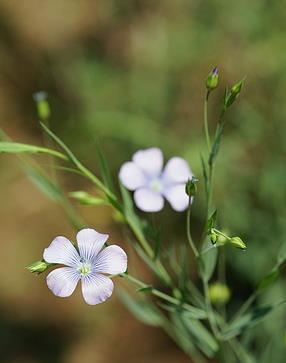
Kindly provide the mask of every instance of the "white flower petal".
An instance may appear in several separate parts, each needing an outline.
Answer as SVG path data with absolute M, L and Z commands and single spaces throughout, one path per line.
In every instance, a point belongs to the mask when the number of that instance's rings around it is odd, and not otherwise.
M 175 211 L 183 211 L 188 207 L 189 199 L 185 191 L 185 185 L 183 184 L 179 184 L 177 185 L 171 186 L 165 189 L 164 191 L 164 195 Z
M 49 273 L 46 279 L 47 280 L 47 284 L 49 288 L 53 293 L 55 295 L 59 297 L 67 297 L 71 295 L 74 291 L 80 278 L 79 274 L 74 268 L 68 267 L 61 267 L 63 268 L 58 268 Z
M 82 278 L 82 292 L 85 302 L 90 305 L 95 305 L 103 302 L 107 300 L 112 294 L 114 285 L 111 279 L 103 275 L 94 273 L 86 276 Z
M 84 229 L 83 229 L 78 232 L 76 237 L 80 253 L 80 257 L 88 261 L 92 261 L 97 255 L 102 248 L 104 244 L 107 240 L 109 236 L 108 234 L 103 234 L 99 233 L 93 229 L 88 228 Z
M 192 173 L 188 164 L 185 160 L 179 157 L 172 157 L 167 163 L 164 169 L 163 173 L 162 178 L 166 186 L 167 185 L 175 183 L 185 183 L 192 177 Z
M 161 173 L 163 165 L 163 156 L 162 151 L 158 148 L 148 148 L 150 149 L 141 150 L 137 151 L 133 156 L 133 160 L 136 164 L 138 166 L 149 176 L 154 177 L 158 176 Z
M 134 198 L 136 206 L 140 209 L 147 212 L 155 212 L 159 211 L 163 208 L 164 204 L 164 200 L 162 196 L 158 193 L 152 192 L 150 189 L 146 188 L 142 188 L 137 190 L 136 190 L 134 194 Z
M 127 162 L 122 165 L 119 173 L 119 177 L 122 184 L 128 189 L 132 191 L 136 190 L 138 188 L 143 186 L 147 184 L 147 179 L 142 170 L 142 169 L 133 162 Z
M 103 249 L 98 255 L 95 262 L 94 268 L 96 272 L 100 273 L 117 274 L 124 273 L 127 269 L 127 256 L 123 249 L 116 245 L 112 245 Z
M 56 263 L 63 264 L 68 266 L 73 267 L 78 265 L 80 259 L 79 255 L 77 251 L 73 245 L 67 238 L 61 236 L 57 236 L 51 243 L 49 247 L 44 250 L 43 257 L 46 262 L 51 263 Z

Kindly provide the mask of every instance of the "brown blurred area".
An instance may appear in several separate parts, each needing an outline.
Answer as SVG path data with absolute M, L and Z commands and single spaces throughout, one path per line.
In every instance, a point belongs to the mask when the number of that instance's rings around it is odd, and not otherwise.
M 52 203 L 27 179 L 15 157 L 5 156 L 0 159 L 1 174 L 0 183 L 1 258 L 0 271 L 1 275 L 0 284 L 1 297 L 0 308 L 0 359 L 2 363 L 23 363 L 58 362 L 63 363 L 156 362 L 184 362 L 188 361 L 175 345 L 162 333 L 156 329 L 144 326 L 133 318 L 120 303 L 115 294 L 108 303 L 95 307 L 84 305 L 79 289 L 70 299 L 56 299 L 46 287 L 45 277 L 30 274 L 23 269 L 29 263 L 40 258 L 43 250 L 55 236 L 60 234 L 74 239 L 74 233 L 60 207 Z M 1 60 L 0 97 L 1 128 L 15 140 L 29 143 L 42 144 L 42 136 L 37 123 L 32 97 L 33 93 L 43 88 L 61 103 L 61 117 L 70 117 L 70 112 L 78 112 L 80 108 L 80 95 L 73 79 L 66 79 L 64 68 L 77 59 L 90 43 L 98 47 L 105 47 L 102 51 L 117 62 L 125 63 L 129 27 L 136 26 L 135 19 L 124 27 L 113 20 L 109 1 L 80 0 L 41 1 L 35 0 L 19 1 L 1 0 L 0 5 Z M 122 237 L 111 221 L 109 210 L 98 208 L 83 212 L 89 223 L 100 231 L 110 233 L 111 240 L 123 245 Z

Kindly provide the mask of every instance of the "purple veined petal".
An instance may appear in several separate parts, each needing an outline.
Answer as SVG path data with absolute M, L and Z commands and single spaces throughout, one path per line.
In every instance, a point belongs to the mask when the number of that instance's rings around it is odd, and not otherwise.
M 162 176 L 165 185 L 168 185 L 176 183 L 185 183 L 192 177 L 192 173 L 188 164 L 185 160 L 179 157 L 172 157 L 167 163 L 164 169 Z
M 98 255 L 95 262 L 94 269 L 97 273 L 117 274 L 124 273 L 127 269 L 127 255 L 123 249 L 116 245 L 112 245 L 103 249 Z
M 141 168 L 148 176 L 155 177 L 159 176 L 162 170 L 163 164 L 163 156 L 162 151 L 158 148 L 148 148 L 150 149 L 141 150 L 137 151 L 133 156 L 133 160 L 135 164 Z
M 188 208 L 189 198 L 185 191 L 185 184 L 176 184 L 178 185 L 174 185 L 167 187 L 164 191 L 164 195 L 165 197 L 171 205 L 174 210 L 179 212 L 184 210 Z
M 87 275 L 82 278 L 82 291 L 83 297 L 86 303 L 90 305 L 95 305 L 104 302 L 111 296 L 113 291 L 114 285 L 111 279 L 101 274 L 92 273 Z
M 47 280 L 47 284 L 49 288 L 53 293 L 55 295 L 59 297 L 67 297 L 71 295 L 74 291 L 80 278 L 79 273 L 74 268 L 70 267 L 61 267 L 63 268 L 58 268 L 49 273 L 46 279 Z
M 148 181 L 142 170 L 142 169 L 133 162 L 125 162 L 121 167 L 119 174 L 119 178 L 122 184 L 128 189 L 132 191 L 136 190 L 138 188 L 142 187 L 146 185 Z
M 66 238 L 62 236 L 58 236 L 51 242 L 50 246 L 45 249 L 43 255 L 44 260 L 49 263 L 57 263 L 66 265 L 72 267 L 76 267 L 79 263 L 80 259 L 79 255 L 77 251 L 71 242 Z
M 148 212 L 155 212 L 159 211 L 163 208 L 164 204 L 164 200 L 161 194 L 152 191 L 148 188 L 142 188 L 137 190 L 136 190 L 134 194 L 134 198 L 136 206 L 143 211 Z
M 107 240 L 109 236 L 108 234 L 102 234 L 94 230 L 95 229 L 85 228 L 87 229 L 83 229 L 78 232 L 76 237 L 80 253 L 80 257 L 84 259 L 85 260 L 92 261 L 98 254 L 104 245 L 104 244 Z

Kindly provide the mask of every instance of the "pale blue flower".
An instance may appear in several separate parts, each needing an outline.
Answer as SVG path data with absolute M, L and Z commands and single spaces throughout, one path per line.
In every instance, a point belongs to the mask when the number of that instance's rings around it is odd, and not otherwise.
M 135 191 L 134 196 L 135 204 L 140 209 L 147 212 L 153 212 L 160 211 L 164 205 L 164 197 L 169 202 L 174 210 L 179 211 L 185 210 L 188 206 L 189 198 L 185 192 L 185 184 L 193 175 L 187 162 L 180 157 L 172 157 L 167 163 L 163 170 L 163 155 L 161 150 L 157 148 L 151 148 L 137 151 L 133 156 L 132 161 L 124 163 L 120 169 L 119 176 L 121 182 L 128 190 Z
M 113 245 L 103 248 L 109 236 L 88 228 L 78 232 L 76 237 L 78 246 L 78 251 L 75 247 L 67 238 L 60 236 L 55 238 L 51 243 L 49 247 L 44 250 L 43 256 L 45 261 L 49 263 L 61 264 L 67 266 L 58 268 L 49 273 L 47 277 L 47 284 L 50 289 L 56 296 L 63 297 L 68 297 L 73 293 L 79 281 L 81 281 L 82 291 L 83 297 L 87 304 L 94 305 L 104 302 L 111 296 L 114 286 L 112 280 L 103 274 L 109 274 L 114 275 L 124 273 L 127 268 L 127 256 L 123 249 L 116 245 Z

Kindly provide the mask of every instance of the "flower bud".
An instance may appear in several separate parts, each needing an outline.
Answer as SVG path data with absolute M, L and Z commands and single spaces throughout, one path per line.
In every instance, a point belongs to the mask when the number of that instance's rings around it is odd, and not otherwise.
M 37 261 L 27 266 L 26 269 L 28 269 L 30 272 L 39 274 L 45 271 L 50 265 L 50 264 L 44 261 Z
M 216 66 L 208 76 L 206 80 L 206 88 L 210 91 L 216 89 L 218 85 L 218 69 Z
M 210 241 L 211 239 L 212 244 L 216 244 L 216 243 L 218 239 L 218 237 L 216 233 L 215 232 L 211 232 L 210 237 Z
M 192 179 L 187 181 L 186 185 L 185 186 L 185 190 L 186 194 L 190 197 L 195 196 L 197 192 L 197 185 L 198 179 L 194 178 L 193 176 Z
M 246 250 L 247 248 L 246 244 L 244 243 L 240 237 L 233 237 L 230 239 L 230 243 L 235 247 L 243 250 Z
M 37 112 L 38 116 L 41 121 L 44 121 L 50 118 L 51 112 L 49 103 L 47 99 L 48 99 L 48 96 L 46 92 L 42 91 L 35 93 L 33 96 L 34 101 L 36 102 Z
M 209 288 L 209 297 L 212 304 L 221 305 L 225 305 L 229 300 L 231 296 L 231 292 L 227 285 L 223 284 L 219 282 L 214 282 L 216 283 L 211 284 Z
M 241 80 L 232 86 L 229 93 L 226 92 L 224 102 L 225 108 L 226 108 L 230 107 L 239 95 L 241 91 L 243 85 L 245 81 L 245 79 Z

